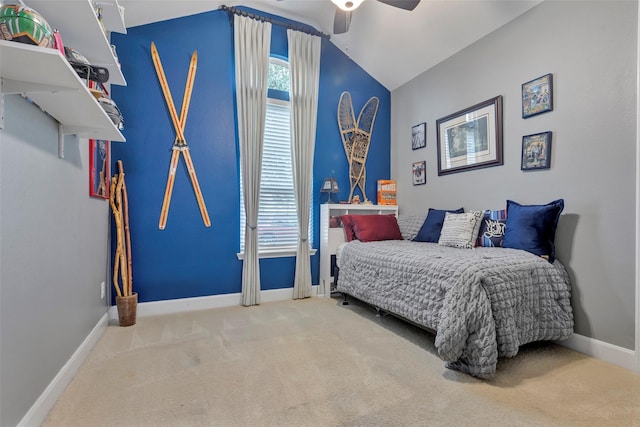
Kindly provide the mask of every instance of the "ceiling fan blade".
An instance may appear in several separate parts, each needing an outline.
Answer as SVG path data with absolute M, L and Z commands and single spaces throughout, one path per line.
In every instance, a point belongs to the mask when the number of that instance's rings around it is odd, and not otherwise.
M 351 12 L 345 11 L 337 7 L 334 19 L 334 25 L 333 34 L 341 34 L 346 33 L 349 29 L 350 24 L 351 20 Z
M 420 2 L 420 0 L 378 0 L 379 2 L 384 3 L 388 5 L 410 11 L 414 9 L 415 9 Z

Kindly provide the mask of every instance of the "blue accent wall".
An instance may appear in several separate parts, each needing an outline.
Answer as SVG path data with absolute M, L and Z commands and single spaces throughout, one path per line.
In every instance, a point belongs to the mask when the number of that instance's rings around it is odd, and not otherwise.
M 236 128 L 233 41 L 233 30 L 226 12 L 215 11 L 128 29 L 128 35 L 112 34 L 112 41 L 116 46 L 128 87 L 112 86 L 112 97 L 123 113 L 127 143 L 112 143 L 112 165 L 115 172 L 117 160 L 123 160 L 128 194 L 133 266 L 133 286 L 142 302 L 241 292 L 242 262 L 236 255 L 239 250 L 239 153 Z M 341 191 L 339 198 L 344 201 L 349 195 L 349 172 L 337 122 L 337 105 L 342 91 L 350 91 L 356 116 L 369 97 L 378 96 L 380 102 L 367 162 L 367 196 L 375 201 L 376 179 L 388 179 L 390 174 L 390 93 L 328 40 L 323 39 L 322 46 L 318 118 L 314 164 L 313 235 L 315 248 L 319 248 L 319 204 L 326 201 L 327 196 L 318 192 L 323 178 L 330 175 L 337 177 Z M 157 46 L 178 114 L 181 108 L 191 54 L 196 49 L 198 53 L 198 65 L 188 117 L 184 131 L 212 224 L 209 228 L 204 226 L 183 158 L 179 162 L 166 228 L 160 231 L 158 224 L 175 133 L 151 59 L 150 45 L 153 40 Z M 261 290 L 292 287 L 296 258 L 261 259 Z M 271 55 L 287 58 L 286 28 L 273 25 Z M 318 284 L 319 253 L 312 257 L 313 284 Z M 112 232 L 112 247 L 116 241 Z

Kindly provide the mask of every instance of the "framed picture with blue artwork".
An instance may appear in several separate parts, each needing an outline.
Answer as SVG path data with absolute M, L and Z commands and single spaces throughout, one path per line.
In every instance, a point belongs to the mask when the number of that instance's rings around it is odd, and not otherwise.
M 553 109 L 553 78 L 552 74 L 547 74 L 522 84 L 522 117 L 526 118 L 554 110 Z
M 522 151 L 521 170 L 526 171 L 524 170 L 550 169 L 552 132 L 548 131 L 545 132 L 523 136 L 522 143 Z

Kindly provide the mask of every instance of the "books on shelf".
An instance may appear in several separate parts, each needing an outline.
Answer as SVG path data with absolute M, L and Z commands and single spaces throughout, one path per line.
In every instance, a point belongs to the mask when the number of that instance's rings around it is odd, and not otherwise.
M 394 180 L 378 180 L 377 189 L 377 201 L 378 205 L 397 205 L 396 190 L 397 190 L 396 181 Z

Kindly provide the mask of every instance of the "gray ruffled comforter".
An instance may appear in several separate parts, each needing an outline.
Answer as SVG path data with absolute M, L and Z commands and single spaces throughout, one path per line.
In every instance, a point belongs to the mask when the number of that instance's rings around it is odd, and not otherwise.
M 573 316 L 570 301 L 570 281 L 564 266 L 557 260 L 552 264 L 541 258 L 524 251 L 502 248 L 458 249 L 431 243 L 396 240 L 364 243 L 355 240 L 345 245 L 338 254 L 339 272 L 337 290 L 436 331 L 435 345 L 441 358 L 447 362 L 447 366 L 485 380 L 494 376 L 498 357 L 511 357 L 517 354 L 520 345 L 541 340 L 559 340 L 569 337 L 573 331 Z

